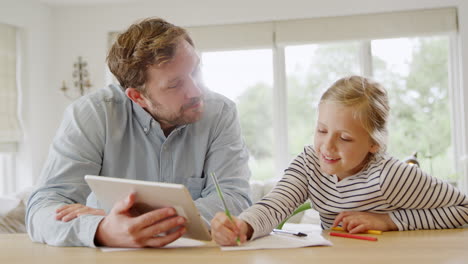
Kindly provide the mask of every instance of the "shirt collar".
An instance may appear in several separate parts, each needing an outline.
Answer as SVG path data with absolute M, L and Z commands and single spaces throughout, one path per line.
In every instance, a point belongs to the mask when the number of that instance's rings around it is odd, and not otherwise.
M 150 131 L 151 126 L 151 122 L 153 119 L 154 118 L 139 105 L 131 100 L 130 100 L 132 105 L 133 111 L 135 114 L 136 118 L 146 134 Z

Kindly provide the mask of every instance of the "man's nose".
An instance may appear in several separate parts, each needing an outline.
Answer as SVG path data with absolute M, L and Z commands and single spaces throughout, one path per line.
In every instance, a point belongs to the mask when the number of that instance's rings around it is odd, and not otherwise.
M 189 98 L 193 98 L 200 97 L 202 94 L 202 85 L 201 81 L 196 78 L 191 78 L 190 81 L 190 83 L 187 89 L 186 93 L 186 97 Z

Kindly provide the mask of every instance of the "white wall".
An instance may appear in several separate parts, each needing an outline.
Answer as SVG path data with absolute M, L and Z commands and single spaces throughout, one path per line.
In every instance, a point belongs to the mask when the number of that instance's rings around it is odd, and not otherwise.
M 29 136 L 22 153 L 32 164 L 31 168 L 32 176 L 36 177 L 46 155 L 48 146 L 60 119 L 64 108 L 69 102 L 58 91 L 63 79 L 71 86 L 72 78 L 72 64 L 80 55 L 88 62 L 91 80 L 95 88 L 103 87 L 105 78 L 105 59 L 107 47 L 107 32 L 123 30 L 137 19 L 153 16 L 159 16 L 181 26 L 188 26 L 218 24 L 226 24 L 261 21 L 348 15 L 455 6 L 459 11 L 460 48 L 461 62 L 468 62 L 468 4 L 466 0 L 420 0 L 416 1 L 400 0 L 349 0 L 294 0 L 282 1 L 260 0 L 238 0 L 234 1 L 210 0 L 187 1 L 183 0 L 166 0 L 136 1 L 132 4 L 120 4 L 111 6 L 101 5 L 82 7 L 56 7 L 49 9 L 39 5 L 19 3 L 12 0 L 15 4 L 14 10 L 5 10 L 0 2 L 0 22 L 6 18 L 21 24 L 26 28 L 35 32 L 30 33 L 30 40 L 39 41 L 39 47 L 29 44 L 30 60 L 28 67 L 28 81 L 33 82 L 29 87 L 24 101 L 27 105 L 24 117 L 26 131 Z M 468 79 L 468 67 L 463 67 L 461 73 L 466 84 Z M 464 102 L 468 102 L 468 98 L 465 94 Z M 20 11 L 24 6 L 27 10 Z M 50 65 L 50 75 L 47 70 Z M 50 120 L 46 121 L 46 115 Z
M 22 66 L 20 94 L 21 98 L 20 112 L 24 133 L 24 137 L 19 149 L 17 167 L 17 185 L 21 187 L 28 186 L 38 174 L 43 162 L 45 153 L 57 125 L 58 118 L 53 105 L 59 102 L 60 98 L 54 95 L 55 87 L 50 81 L 51 70 L 53 66 L 50 59 L 51 55 L 52 34 L 51 29 L 52 14 L 49 7 L 34 2 L 22 0 L 12 1 L 0 0 L 0 22 L 16 26 L 19 30 L 21 45 L 20 52 L 22 57 L 19 62 Z

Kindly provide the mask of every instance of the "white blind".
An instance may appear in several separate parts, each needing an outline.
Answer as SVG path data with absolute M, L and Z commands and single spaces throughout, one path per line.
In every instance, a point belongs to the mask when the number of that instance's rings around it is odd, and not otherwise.
M 457 14 L 456 8 L 431 9 L 393 12 L 349 16 L 329 17 L 256 23 L 193 27 L 186 28 L 194 40 L 197 48 L 202 51 L 247 49 L 269 47 L 276 45 L 284 45 L 329 42 L 348 40 L 356 40 L 403 37 L 437 34 L 458 31 Z
M 192 27 L 184 27 L 188 32 L 194 43 L 197 50 L 202 51 L 247 49 L 270 47 L 273 40 L 273 34 L 274 22 L 268 22 L 266 23 L 253 23 L 245 24 L 223 25 Z M 112 46 L 121 32 L 108 32 L 108 50 Z
M 194 42 L 197 49 L 201 51 L 210 50 L 210 51 L 217 50 L 226 50 L 249 49 L 271 47 L 273 40 L 273 34 L 274 22 L 267 22 L 265 23 L 254 23 L 246 24 L 224 25 L 208 26 L 198 27 L 190 27 L 186 28 Z
M 283 21 L 276 23 L 276 42 L 279 44 L 294 44 L 307 43 L 328 42 L 346 40 L 354 40 L 386 38 L 407 37 L 411 36 L 436 34 L 457 31 L 457 14 L 455 8 L 445 8 L 441 9 L 434 9 L 362 15 L 337 17 L 318 18 L 301 20 Z
M 11 152 L 15 150 L 16 143 L 20 140 L 21 134 L 20 128 L 18 120 L 17 102 L 16 67 L 16 28 L 5 24 L 0 24 L 0 152 Z

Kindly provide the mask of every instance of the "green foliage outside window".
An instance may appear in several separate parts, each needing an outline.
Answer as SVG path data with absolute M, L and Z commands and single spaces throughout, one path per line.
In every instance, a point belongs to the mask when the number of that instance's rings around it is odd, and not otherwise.
M 387 70 L 384 62 L 378 62 L 374 57 L 374 72 L 378 81 L 380 76 L 388 90 L 392 108 L 390 124 L 389 152 L 399 158 L 404 158 L 414 152 L 418 151 L 418 157 L 422 169 L 435 176 L 447 180 L 456 180 L 454 166 L 451 133 L 451 119 L 448 80 L 448 60 L 449 48 L 448 37 L 433 37 L 431 38 L 418 38 L 412 39 L 414 46 L 412 57 L 410 61 L 407 75 L 403 75 Z
M 414 45 L 412 56 L 408 60 L 408 71 L 404 73 L 393 71 L 387 63 L 378 57 L 373 56 L 374 78 L 385 86 L 389 92 L 391 108 L 390 131 L 388 150 L 394 156 L 402 160 L 417 150 L 421 166 L 425 171 L 443 179 L 457 180 L 454 170 L 448 86 L 448 37 L 432 37 L 410 39 Z M 358 43 L 342 43 L 327 45 L 318 45 L 313 59 L 305 74 L 287 74 L 287 97 L 289 147 L 291 159 L 302 151 L 304 145 L 313 143 L 316 115 L 317 103 L 323 91 L 337 79 L 350 74 L 359 74 Z M 246 90 L 237 100 L 243 135 L 252 157 L 251 166 L 254 179 L 262 180 L 274 177 L 273 154 L 273 146 L 267 142 L 273 142 L 273 123 L 271 87 L 263 83 L 257 83 Z

